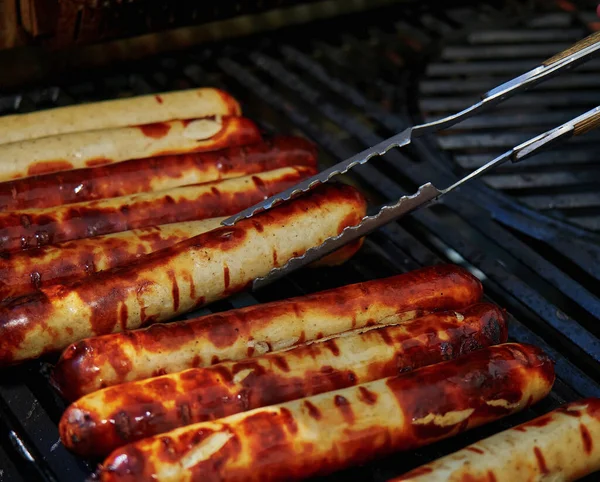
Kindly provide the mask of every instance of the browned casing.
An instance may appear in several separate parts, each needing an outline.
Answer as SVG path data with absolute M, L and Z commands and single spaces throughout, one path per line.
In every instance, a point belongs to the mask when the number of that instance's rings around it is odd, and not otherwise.
M 175 155 L 168 155 L 127 161 L 93 168 L 79 169 L 29 177 L 0 183 L 0 211 L 5 210 L 40 208 L 167 189 L 179 186 L 209 182 L 271 170 L 286 166 L 301 165 L 316 167 L 316 150 L 313 144 L 301 137 L 278 137 L 261 143 L 259 131 L 253 123 L 247 119 L 239 118 L 239 130 L 231 132 L 227 148 L 216 151 Z
M 207 366 L 226 360 L 236 360 L 260 355 L 365 326 L 408 322 L 428 312 L 454 309 L 459 310 L 477 302 L 482 297 L 482 286 L 478 279 L 462 268 L 452 265 L 440 265 L 429 267 L 392 277 L 355 284 L 296 298 L 257 305 L 206 316 L 183 322 L 152 326 L 145 329 L 87 339 L 69 346 L 62 355 L 53 372 L 53 383 L 66 398 L 71 400 L 104 387 L 201 366 Z
M 0 181 L 9 181 L 20 178 L 74 169 L 82 169 L 138 159 L 174 154 L 211 151 L 225 148 L 232 145 L 232 141 L 239 141 L 242 133 L 249 133 L 252 138 L 259 139 L 260 134 L 256 126 L 252 121 L 238 117 L 212 116 L 198 119 L 186 119 L 116 128 L 71 133 L 62 135 L 45 137 L 0 145 Z
M 33 294 L 14 299 L 0 306 L 0 366 L 37 357 L 44 353 L 62 349 L 72 343 L 87 337 L 130 329 L 165 320 L 205 304 L 228 296 L 247 287 L 253 279 L 266 275 L 274 267 L 280 266 L 293 257 L 337 234 L 347 226 L 358 223 L 366 212 L 366 201 L 356 189 L 342 185 L 328 185 L 248 220 L 244 220 L 231 227 L 222 227 L 145 256 L 129 264 L 97 273 L 72 283 L 52 285 Z
M 600 470 L 600 398 L 588 398 L 565 405 L 554 411 L 508 430 L 496 434 L 469 446 L 455 453 L 413 470 L 389 482 L 495 482 L 574 481 Z
M 184 240 L 219 227 L 224 217 L 168 224 L 75 240 L 47 246 L 4 254 L 0 268 L 0 301 L 31 293 L 51 284 L 62 283 L 88 276 L 96 272 L 128 263 L 144 255 L 173 245 Z
M 102 482 L 159 481 L 193 481 L 266 482 L 295 480 L 329 473 L 397 451 L 414 449 L 454 435 L 521 410 L 538 401 L 550 392 L 554 379 L 553 362 L 534 345 L 504 344 L 476 351 L 457 359 L 429 366 L 398 376 L 233 415 L 211 422 L 203 422 L 135 442 L 113 451 L 100 468 L 99 477 Z
M 199 368 L 107 388 L 87 395 L 68 407 L 60 422 L 59 429 L 63 445 L 84 456 L 105 456 L 118 446 L 189 424 L 211 420 L 260 407 L 284 402 L 387 377 L 460 356 L 482 347 L 507 342 L 507 329 L 503 312 L 492 304 L 477 304 L 461 312 L 443 312 L 429 315 L 405 324 L 372 329 L 366 328 L 345 333 L 341 336 L 279 352 L 239 361 L 223 362 L 208 368 Z
M 40 209 L 22 210 L 0 213 L 0 251 L 8 252 L 21 249 L 38 248 L 45 245 L 145 227 L 178 222 L 204 219 L 234 214 L 287 188 L 316 173 L 315 168 L 308 166 L 292 166 L 246 176 L 210 183 L 178 187 L 163 191 L 125 196 Z

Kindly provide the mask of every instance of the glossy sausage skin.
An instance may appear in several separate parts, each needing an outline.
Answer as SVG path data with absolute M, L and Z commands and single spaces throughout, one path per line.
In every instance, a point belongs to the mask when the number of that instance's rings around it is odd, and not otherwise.
M 105 456 L 118 446 L 189 424 L 211 420 L 260 407 L 284 402 L 391 376 L 425 366 L 454 358 L 484 347 L 507 342 L 507 329 L 503 312 L 493 304 L 477 304 L 461 312 L 442 312 L 426 316 L 406 324 L 373 329 L 365 328 L 323 341 L 240 361 L 223 362 L 208 368 L 199 368 L 108 388 L 87 395 L 68 407 L 60 421 L 59 428 L 63 445 L 84 456 Z
M 295 184 L 317 172 L 314 168 L 306 166 L 292 166 L 247 176 L 197 185 L 179 187 L 153 193 L 145 193 L 47 208 L 15 211 L 0 213 L 0 251 L 7 252 L 40 247 L 46 245 L 150 226 L 231 215 Z
M 93 168 L 79 169 L 36 176 L 0 183 L 0 211 L 20 209 L 40 208 L 167 189 L 179 186 L 209 182 L 247 175 L 293 165 L 305 165 L 316 167 L 316 149 L 310 142 L 300 137 L 279 137 L 260 143 L 259 132 L 252 126 L 231 137 L 229 147 L 217 151 L 163 156 L 133 160 Z
M 222 149 L 231 145 L 233 140 L 250 137 L 257 140 L 261 137 L 256 125 L 248 119 L 237 117 L 214 117 L 180 120 L 166 122 L 92 131 L 78 132 L 5 144 L 0 144 L 0 181 L 7 181 L 29 176 L 106 165 L 134 159 L 139 159 L 170 154 L 210 151 Z
M 127 445 L 112 452 L 101 467 L 99 477 L 102 482 L 157 481 L 257 481 L 266 482 L 295 480 L 328 473 L 365 462 L 395 451 L 410 450 L 446 438 L 521 410 L 547 395 L 551 389 L 554 378 L 553 364 L 547 356 L 534 346 L 505 344 L 476 351 L 457 359 L 422 368 L 402 375 L 234 415 L 211 422 L 198 423 Z
M 535 482 L 542 481 L 565 482 L 577 480 L 600 469 L 600 398 L 589 398 L 570 403 L 554 411 L 523 424 L 490 437 L 467 447 L 455 453 L 418 468 L 389 482 L 488 482 L 492 480 L 496 482 Z
M 366 201 L 355 188 L 347 186 L 330 185 L 231 227 L 219 228 L 142 257 L 132 263 L 97 273 L 72 283 L 52 285 L 33 294 L 17 298 L 0 305 L 0 366 L 37 357 L 44 353 L 62 349 L 70 344 L 87 337 L 130 329 L 169 319 L 195 308 L 245 289 L 255 277 L 264 276 L 274 267 L 282 265 L 291 257 L 337 234 L 348 225 L 356 224 L 365 214 Z
M 3 257 L 0 266 L 0 301 L 34 292 L 50 284 L 62 283 L 85 277 L 97 272 L 128 263 L 146 254 L 165 248 L 192 237 L 219 227 L 223 217 L 193 221 L 154 226 L 89 238 L 75 240 L 28 250 L 6 253 Z
M 161 122 L 177 119 L 195 118 L 219 115 L 241 115 L 240 107 L 236 100 L 227 93 L 213 88 L 200 88 L 119 99 L 61 107 L 24 114 L 9 115 L 0 117 L 0 144 L 87 130 L 92 130 L 154 122 Z
M 262 304 L 210 315 L 182 322 L 159 325 L 124 333 L 91 338 L 69 346 L 62 355 L 53 372 L 53 383 L 66 398 L 71 400 L 104 387 L 201 366 L 208 366 L 224 360 L 238 360 L 263 354 L 350 330 L 377 324 L 391 324 L 411 321 L 427 312 L 455 309 L 459 310 L 477 302 L 482 297 L 482 287 L 478 279 L 462 268 L 451 265 L 440 265 L 425 268 L 392 277 L 350 285 L 296 298 Z

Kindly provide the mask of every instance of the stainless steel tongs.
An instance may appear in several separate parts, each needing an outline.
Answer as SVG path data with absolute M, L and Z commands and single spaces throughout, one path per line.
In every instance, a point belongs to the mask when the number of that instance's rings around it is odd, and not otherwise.
M 242 219 L 249 218 L 278 204 L 310 190 L 318 185 L 325 183 L 334 177 L 347 172 L 355 166 L 363 164 L 373 157 L 382 155 L 392 148 L 406 146 L 415 138 L 448 128 L 486 109 L 494 106 L 517 93 L 532 87 L 588 60 L 600 52 L 600 32 L 596 32 L 547 60 L 539 66 L 485 93 L 479 102 L 455 114 L 433 122 L 407 128 L 402 132 L 327 169 L 314 176 L 223 221 L 222 224 L 230 226 Z M 463 184 L 508 161 L 518 162 L 556 143 L 584 133 L 600 125 L 600 106 L 564 124 L 525 142 L 504 153 L 445 189 L 438 189 L 430 183 L 423 184 L 414 195 L 401 197 L 396 203 L 383 206 L 376 215 L 365 217 L 358 225 L 346 228 L 341 234 L 327 239 L 321 245 L 309 249 L 301 256 L 290 259 L 284 266 L 274 269 L 265 277 L 255 279 L 252 288 L 257 289 L 277 279 L 338 249 L 348 243 L 370 233 L 378 228 L 411 212 L 435 200 Z

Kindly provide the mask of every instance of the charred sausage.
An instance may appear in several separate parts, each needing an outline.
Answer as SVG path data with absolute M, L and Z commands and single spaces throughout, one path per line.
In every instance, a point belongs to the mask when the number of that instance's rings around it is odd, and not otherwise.
M 88 276 L 96 272 L 129 263 L 143 255 L 165 248 L 192 237 L 219 227 L 224 217 L 203 220 L 175 223 L 144 228 L 60 243 L 39 248 L 5 254 L 0 269 L 0 300 L 12 298 L 33 292 L 51 284 L 62 283 Z
M 59 429 L 63 445 L 84 456 L 105 456 L 119 446 L 185 425 L 219 418 L 243 411 L 284 402 L 387 377 L 460 356 L 483 347 L 506 342 L 507 329 L 503 312 L 493 304 L 477 304 L 461 312 L 443 312 L 429 315 L 406 324 L 373 329 L 365 328 L 323 341 L 300 346 L 289 350 L 239 361 L 222 362 L 211 367 L 191 369 L 178 373 L 107 388 L 87 395 L 68 407 L 61 419 Z
M 37 248 L 45 245 L 145 227 L 192 220 L 198 220 L 233 214 L 287 188 L 316 173 L 314 168 L 306 166 L 292 166 L 247 176 L 210 183 L 177 187 L 168 190 L 72 204 L 48 208 L 15 211 L 0 213 L 0 251 L 10 252 L 22 249 Z
M 349 186 L 330 185 L 231 227 L 219 228 L 142 257 L 132 263 L 97 273 L 72 283 L 52 285 L 38 292 L 14 299 L 0 306 L 0 366 L 36 357 L 46 352 L 58 350 L 86 337 L 135 328 L 145 324 L 162 321 L 244 289 L 254 278 L 266 275 L 272 268 L 283 264 L 290 258 L 336 234 L 349 225 L 356 224 L 365 214 L 366 202 L 357 190 Z
M 150 95 L 63 107 L 24 114 L 11 115 L 0 117 L 0 144 L 74 132 L 159 122 L 180 119 L 214 116 L 240 115 L 240 106 L 229 94 L 214 88 L 202 88 Z
M 350 330 L 376 324 L 391 324 L 411 321 L 427 312 L 455 309 L 459 310 L 477 302 L 482 297 L 482 287 L 478 279 L 462 268 L 451 265 L 439 265 L 388 278 L 360 283 L 296 298 L 253 306 L 210 315 L 187 321 L 153 326 L 145 329 L 87 339 L 68 347 L 56 365 L 53 374 L 53 383 L 69 401 L 104 387 L 201 366 L 207 366 L 225 360 L 238 360 L 263 354 Z
M 54 172 L 93 167 L 135 159 L 164 155 L 217 150 L 233 145 L 246 144 L 260 140 L 260 133 L 256 125 L 248 119 L 240 117 L 212 117 L 207 118 L 171 121 L 167 122 L 65 134 L 4 144 L 0 144 L 0 181 L 6 181 L 24 177 Z
M 536 347 L 516 344 L 505 344 L 476 351 L 457 359 L 422 368 L 396 377 L 379 380 L 282 404 L 265 407 L 225 417 L 213 422 L 202 422 L 138 441 L 115 450 L 106 459 L 99 472 L 101 482 L 158 481 L 257 481 L 264 482 L 295 480 L 315 475 L 322 475 L 396 451 L 413 449 L 451 436 L 526 408 L 548 394 L 554 381 L 553 365 L 549 358 Z
M 389 482 L 488 482 L 541 481 L 564 482 L 576 480 L 596 471 L 600 470 L 600 399 L 590 398 L 571 403 L 538 418 L 475 443 L 455 453 L 418 468 Z
M 294 165 L 305 165 L 316 167 L 316 152 L 313 144 L 299 137 L 277 137 L 272 140 L 256 143 L 260 139 L 254 139 L 255 132 L 251 130 L 248 134 L 235 139 L 230 139 L 232 146 L 218 151 L 162 156 L 127 161 L 93 168 L 79 169 L 36 176 L 0 183 L 0 211 L 5 210 L 40 208 L 85 201 L 167 189 L 179 186 L 209 182 L 261 172 Z M 236 145 L 245 141 L 256 142 L 247 146 Z

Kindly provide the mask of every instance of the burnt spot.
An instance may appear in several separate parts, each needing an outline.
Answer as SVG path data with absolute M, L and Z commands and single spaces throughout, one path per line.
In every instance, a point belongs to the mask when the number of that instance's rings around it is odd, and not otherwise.
M 211 365 L 214 365 L 220 362 L 220 360 L 218 356 L 217 355 L 213 355 L 211 358 Z
M 591 435 L 589 431 L 585 425 L 581 424 L 580 423 L 579 428 L 585 453 L 589 455 L 591 454 L 593 447 L 593 443 Z
M 169 132 L 171 128 L 170 124 L 162 122 L 154 123 L 146 124 L 138 126 L 138 127 L 144 136 L 155 139 L 159 139 L 165 137 Z
M 368 405 L 372 405 L 376 403 L 378 398 L 376 393 L 363 386 L 359 386 L 359 399 L 364 403 Z
M 321 411 L 314 404 L 308 400 L 305 400 L 303 403 L 307 410 L 310 417 L 316 420 L 320 420 L 322 417 Z
M 535 446 L 533 450 L 534 450 L 534 454 L 541 474 L 546 475 L 549 473 L 544 456 L 539 447 Z
M 352 425 L 354 423 L 355 417 L 350 403 L 344 396 L 340 395 L 335 395 L 334 400 L 334 404 L 338 409 L 341 413 L 344 419 L 348 425 Z
M 162 104 L 163 102 L 163 100 L 161 96 L 159 95 L 155 95 L 155 101 L 156 99 L 157 103 Z
M 69 162 L 64 160 L 56 160 L 52 161 L 42 161 L 34 163 L 29 166 L 27 171 L 27 175 L 31 176 L 50 173 L 72 169 L 73 165 Z
M 192 358 L 191 366 L 194 368 L 200 367 L 202 364 L 202 357 L 201 359 L 200 355 L 195 355 L 193 359 Z
M 259 191 L 265 192 L 265 196 L 266 194 L 266 187 L 265 183 L 260 177 L 256 176 L 252 176 L 251 179 L 254 184 Z

